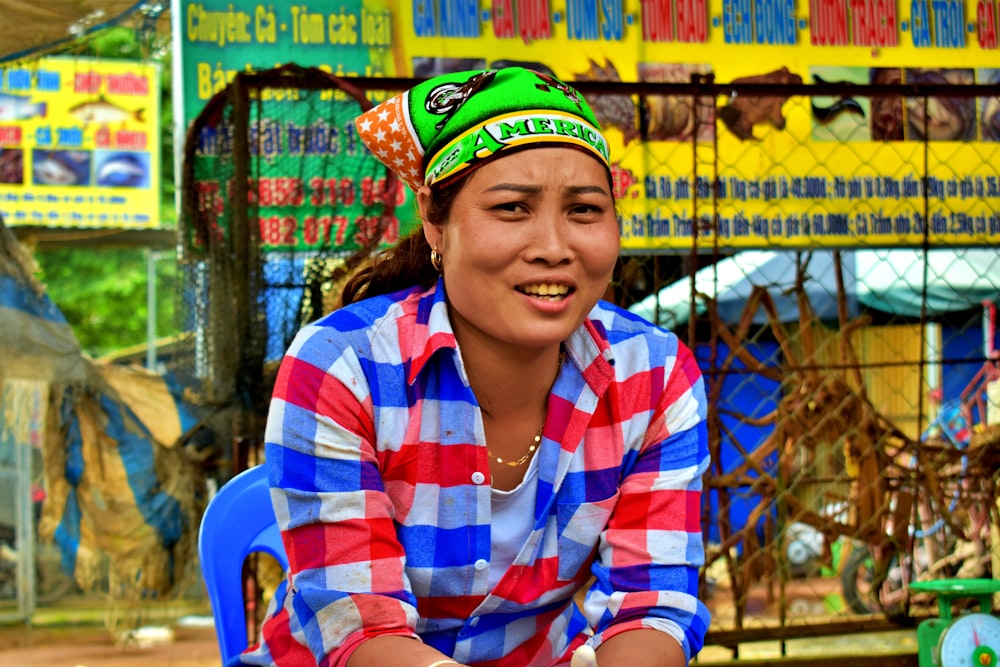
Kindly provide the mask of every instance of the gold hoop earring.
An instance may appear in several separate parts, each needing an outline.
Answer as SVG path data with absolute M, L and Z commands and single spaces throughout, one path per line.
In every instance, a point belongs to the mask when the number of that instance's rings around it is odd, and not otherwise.
M 443 269 L 443 258 L 438 249 L 436 244 L 432 249 L 430 255 L 430 261 L 435 270 L 440 273 Z

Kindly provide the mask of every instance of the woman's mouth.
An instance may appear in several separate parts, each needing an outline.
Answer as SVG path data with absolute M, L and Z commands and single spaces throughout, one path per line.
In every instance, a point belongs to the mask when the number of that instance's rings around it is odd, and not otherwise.
M 568 285 L 548 283 L 539 283 L 515 287 L 516 290 L 526 295 L 536 298 L 546 299 L 552 301 L 559 301 L 566 298 L 571 291 Z

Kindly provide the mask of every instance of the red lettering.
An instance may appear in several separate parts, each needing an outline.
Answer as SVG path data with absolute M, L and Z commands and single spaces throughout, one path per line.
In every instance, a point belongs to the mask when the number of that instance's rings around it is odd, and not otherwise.
M 525 43 L 535 40 L 551 38 L 550 11 L 548 0 L 523 0 L 517 4 L 518 11 L 517 13 L 518 33 Z
M 361 200 L 363 205 L 368 206 L 381 202 L 386 205 L 402 205 L 405 193 L 401 182 L 397 182 L 396 188 L 391 191 L 386 188 L 387 182 L 384 177 L 376 180 L 369 176 L 365 176 L 361 182 Z
M 614 192 L 614 197 L 619 200 L 625 198 L 629 189 L 638 182 L 633 172 L 629 169 L 625 169 L 616 163 L 612 167 L 612 177 Z
M 102 75 L 92 72 L 75 73 L 74 80 L 74 92 L 79 93 L 91 94 L 100 92 L 102 80 Z
M 327 215 L 316 217 L 311 215 L 305 217 L 303 221 L 303 240 L 308 245 L 329 244 L 332 222 L 331 217 Z
M 354 204 L 356 196 L 355 191 L 355 187 L 352 179 L 347 177 L 342 177 L 340 181 L 340 200 L 344 205 L 349 206 Z M 338 240 L 338 245 L 343 242 L 342 238 Z M 346 220 L 344 224 L 346 225 Z
M 678 41 L 688 43 L 705 43 L 707 36 L 707 13 L 704 0 L 676 0 Z
M 7 145 L 20 145 L 22 138 L 22 128 L 19 126 L 0 126 L 0 146 Z
M 876 20 L 879 26 L 879 46 L 897 46 L 898 42 L 897 3 L 893 0 L 876 0 Z
M 383 243 L 392 245 L 398 242 L 400 237 L 399 236 L 400 226 L 398 218 L 394 215 L 389 215 L 385 227 L 382 238 Z
M 290 177 L 267 177 L 259 179 L 255 188 L 251 179 L 250 184 L 250 202 L 258 201 L 261 207 L 301 206 L 305 199 L 304 187 L 301 179 Z M 256 197 L 253 195 L 256 190 Z
M 224 232 L 218 224 L 218 217 L 222 215 L 224 208 L 223 201 L 219 194 L 220 187 L 217 181 L 196 181 L 194 185 L 196 195 L 197 209 L 196 217 L 200 224 L 195 242 L 198 246 L 203 246 L 210 241 L 218 243 L 224 239 Z
M 112 74 L 107 75 L 107 92 L 111 94 L 138 96 L 147 96 L 149 93 L 149 81 L 146 77 L 138 76 L 131 73 L 118 75 Z
M 810 0 L 810 40 L 813 45 L 824 46 L 845 46 L 849 44 L 848 37 L 847 0 Z
M 340 247 L 344 245 L 346 234 L 349 224 L 347 217 L 343 215 L 338 215 L 333 217 L 333 224 L 336 228 L 335 243 L 336 247 Z
M 214 181 L 197 181 L 195 185 L 196 198 L 199 211 L 208 211 L 220 214 L 224 211 L 222 199 L 219 196 L 219 183 Z
M 978 41 L 981 48 L 986 49 L 998 49 L 997 36 L 996 9 L 994 0 L 979 0 L 977 7 L 978 33 Z
M 374 203 L 373 186 L 374 179 L 370 176 L 366 176 L 362 178 L 360 186 L 361 188 L 361 200 L 363 205 L 369 206 Z
M 121 149 L 132 150 L 145 150 L 147 147 L 147 136 L 145 132 L 137 131 L 118 130 L 115 134 L 114 146 Z M 95 134 L 95 144 L 96 142 L 96 132 Z
M 516 36 L 514 24 L 514 16 L 512 0 L 494 0 L 493 5 L 493 31 L 496 38 L 512 38 Z
M 259 220 L 261 244 L 269 246 L 295 247 L 295 234 L 298 224 L 297 220 L 292 216 L 262 216 Z
M 332 206 L 337 204 L 339 191 L 337 179 L 333 178 L 324 179 L 317 176 L 309 180 L 309 187 L 311 192 L 309 200 L 311 205 L 316 206 L 321 206 L 327 204 Z
M 111 130 L 105 125 L 103 125 L 94 131 L 94 143 L 96 148 L 107 148 L 112 146 L 111 139 Z
M 898 39 L 898 32 L 896 28 L 896 5 L 894 0 L 850 0 L 852 34 L 855 46 L 896 46 Z
M 673 42 L 673 24 L 671 19 L 670 0 L 641 0 L 642 38 L 644 42 Z

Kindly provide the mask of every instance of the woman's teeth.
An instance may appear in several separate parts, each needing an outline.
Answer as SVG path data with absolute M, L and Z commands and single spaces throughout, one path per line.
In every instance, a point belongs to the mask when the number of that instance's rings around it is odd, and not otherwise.
M 566 285 L 546 284 L 539 284 L 518 288 L 524 293 L 533 297 L 546 298 L 553 300 L 563 299 L 569 293 L 569 289 Z

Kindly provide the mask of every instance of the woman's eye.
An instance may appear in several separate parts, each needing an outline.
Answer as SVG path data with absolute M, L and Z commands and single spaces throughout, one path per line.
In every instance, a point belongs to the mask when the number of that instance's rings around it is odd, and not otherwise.
M 520 212 L 524 210 L 524 207 L 518 202 L 506 202 L 496 205 L 494 208 L 499 211 L 515 213 L 513 212 Z
M 600 208 L 596 206 L 589 204 L 578 204 L 573 206 L 571 210 L 572 213 L 578 215 L 585 215 L 592 214 L 600 212 Z

